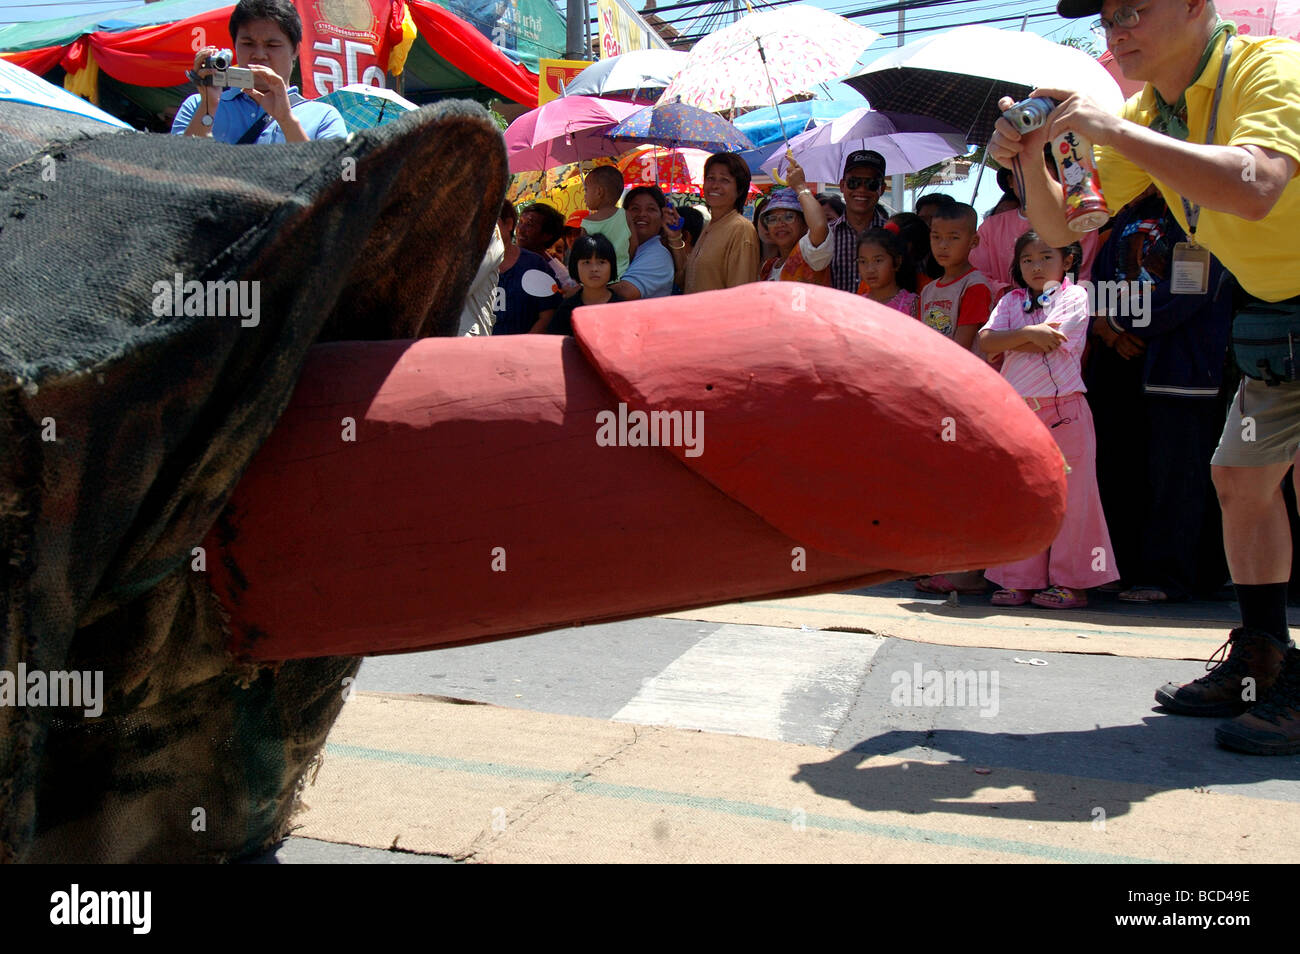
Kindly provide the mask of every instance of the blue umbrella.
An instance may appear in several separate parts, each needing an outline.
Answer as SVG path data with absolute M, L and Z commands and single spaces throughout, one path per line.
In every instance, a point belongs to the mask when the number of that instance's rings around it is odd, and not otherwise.
M 341 113 L 349 133 L 394 121 L 409 111 L 417 109 L 416 105 L 389 89 L 361 84 L 353 84 L 339 89 L 316 100 L 334 107 Z
M 754 148 L 754 143 L 732 124 L 716 114 L 677 102 L 670 102 L 648 107 L 630 116 L 607 134 L 612 140 L 634 144 L 650 144 L 667 146 L 673 148 L 694 148 L 714 152 L 738 152 Z
M 849 87 L 836 83 L 831 88 L 832 99 L 821 98 L 781 104 L 779 111 L 772 106 L 755 109 L 735 119 L 733 124 L 759 147 L 785 141 L 819 124 L 833 120 L 855 109 L 866 105 L 866 100 Z

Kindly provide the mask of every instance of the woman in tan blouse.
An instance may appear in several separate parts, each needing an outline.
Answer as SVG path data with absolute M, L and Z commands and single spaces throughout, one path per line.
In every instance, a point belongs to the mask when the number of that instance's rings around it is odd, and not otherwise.
M 748 166 L 738 154 L 715 153 L 706 161 L 703 194 L 712 219 L 701 234 L 685 264 L 682 285 L 686 294 L 732 287 L 758 280 L 759 240 L 753 225 L 741 214 L 749 190 L 751 175 Z

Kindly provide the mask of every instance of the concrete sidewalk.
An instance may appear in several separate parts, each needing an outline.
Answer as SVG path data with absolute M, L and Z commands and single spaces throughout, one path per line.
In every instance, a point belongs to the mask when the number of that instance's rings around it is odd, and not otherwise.
M 1192 862 L 1300 860 L 1300 835 L 1286 821 L 1300 801 L 1300 757 L 1257 758 L 1218 749 L 1212 737 L 1219 720 L 1176 717 L 1155 711 L 1152 693 L 1165 680 L 1186 681 L 1205 671 L 1202 662 L 1177 659 L 1182 650 L 1206 659 L 1235 625 L 1235 604 L 1211 603 L 1132 607 L 1104 597 L 1083 613 L 993 608 L 986 597 L 962 597 L 958 607 L 914 596 L 910 584 L 897 583 L 849 594 L 725 607 L 412 656 L 368 660 L 331 739 L 298 834 L 279 852 L 279 861 L 427 860 L 432 856 L 478 861 L 927 861 Z M 415 852 L 375 855 L 333 843 Z M 456 705 L 445 694 L 496 705 Z

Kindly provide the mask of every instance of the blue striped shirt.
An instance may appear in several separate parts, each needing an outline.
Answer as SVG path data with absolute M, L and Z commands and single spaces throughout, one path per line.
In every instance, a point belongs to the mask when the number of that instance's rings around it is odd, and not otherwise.
M 221 94 L 211 130 L 213 140 L 235 144 L 263 114 L 263 109 L 240 89 L 226 89 Z M 333 106 L 305 99 L 300 95 L 296 86 L 290 86 L 288 90 L 292 113 L 301 125 L 309 140 L 347 138 L 348 132 L 342 116 Z M 183 135 L 202 103 L 200 94 L 196 93 L 185 100 L 177 112 L 171 131 L 175 135 Z M 273 120 L 261 131 L 256 144 L 282 143 L 286 141 L 283 131 L 277 122 Z

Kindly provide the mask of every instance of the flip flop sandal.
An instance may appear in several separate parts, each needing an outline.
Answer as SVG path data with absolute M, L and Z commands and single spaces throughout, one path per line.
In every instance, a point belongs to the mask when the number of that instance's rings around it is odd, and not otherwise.
M 953 592 L 963 595 L 982 595 L 986 590 L 986 586 L 973 587 L 969 586 L 961 587 L 954 585 L 943 573 L 922 579 L 915 583 L 915 589 L 921 592 L 939 595 L 946 595 Z
M 1032 604 L 1043 608 L 1066 609 L 1087 607 L 1088 602 L 1086 596 L 1081 596 L 1075 591 L 1065 587 L 1053 586 L 1034 595 L 1031 599 Z
M 999 606 L 1019 606 L 1028 603 L 1031 598 L 1031 590 L 1004 588 L 996 591 L 991 598 L 992 605 Z
M 1117 599 L 1125 602 L 1142 604 L 1147 603 L 1160 603 L 1170 601 L 1167 593 L 1159 587 L 1136 586 L 1118 594 Z

